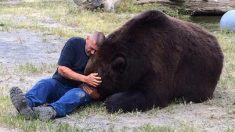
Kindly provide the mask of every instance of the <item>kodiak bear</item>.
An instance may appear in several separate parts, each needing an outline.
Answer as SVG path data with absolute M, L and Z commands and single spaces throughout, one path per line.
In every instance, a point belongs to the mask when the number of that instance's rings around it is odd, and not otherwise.
M 98 51 L 90 59 L 85 70 L 85 74 L 97 72 L 102 79 L 102 83 L 97 89 L 103 99 L 105 99 L 105 105 L 109 113 L 121 110 L 125 112 L 135 110 L 144 111 L 152 108 L 156 106 L 161 108 L 166 106 L 172 101 L 178 98 L 182 98 L 186 101 L 201 102 L 211 98 L 220 76 L 223 65 L 223 54 L 216 38 L 211 34 L 203 29 L 199 26 L 192 23 L 183 21 L 166 15 L 160 11 L 150 10 L 136 16 L 130 20 L 121 27 L 112 33 L 108 35 L 105 41 Z

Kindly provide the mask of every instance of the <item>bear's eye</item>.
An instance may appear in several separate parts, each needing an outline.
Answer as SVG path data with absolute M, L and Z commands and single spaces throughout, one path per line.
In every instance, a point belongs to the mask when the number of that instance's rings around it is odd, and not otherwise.
M 114 71 L 119 73 L 123 73 L 126 67 L 126 61 L 124 57 L 119 57 L 121 56 L 117 57 L 114 59 L 113 60 L 111 66 Z

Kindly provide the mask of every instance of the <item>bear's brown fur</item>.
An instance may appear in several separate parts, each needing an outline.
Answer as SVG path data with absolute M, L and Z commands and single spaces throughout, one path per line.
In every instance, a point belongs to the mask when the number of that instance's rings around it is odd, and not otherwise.
M 97 88 L 103 98 L 106 98 L 105 105 L 109 112 L 114 112 L 120 110 L 126 111 L 139 110 L 143 111 L 151 108 L 154 106 L 164 107 L 177 98 L 182 98 L 187 101 L 200 102 L 212 97 L 215 88 L 219 79 L 223 65 L 223 54 L 217 40 L 214 36 L 195 24 L 179 20 L 166 15 L 159 11 L 151 10 L 152 11 L 147 11 L 133 18 L 116 31 L 107 36 L 107 38 L 103 44 L 93 57 L 91 57 L 87 65 L 85 72 L 87 74 L 97 71 L 102 78 L 102 84 Z

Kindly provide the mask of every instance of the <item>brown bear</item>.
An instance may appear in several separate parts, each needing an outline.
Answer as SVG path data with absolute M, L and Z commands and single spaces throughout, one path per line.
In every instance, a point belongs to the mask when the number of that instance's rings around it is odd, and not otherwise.
M 201 102 L 211 98 L 220 76 L 223 65 L 223 54 L 216 38 L 211 34 L 199 26 L 192 23 L 183 21 L 166 15 L 160 11 L 150 10 L 134 17 L 117 30 L 107 36 L 106 40 L 97 52 L 90 59 L 85 70 L 85 74 L 96 72 L 102 77 L 102 83 L 97 89 L 105 101 L 105 106 L 109 112 L 115 112 L 119 110 L 126 112 L 136 110 L 144 111 L 152 108 L 156 106 L 161 108 L 166 106 L 172 101 L 178 98 L 182 98 L 186 101 Z

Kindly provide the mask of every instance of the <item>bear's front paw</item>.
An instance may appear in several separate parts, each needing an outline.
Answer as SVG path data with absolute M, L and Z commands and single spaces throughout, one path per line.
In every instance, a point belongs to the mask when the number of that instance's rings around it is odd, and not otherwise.
M 112 98 L 112 96 L 108 98 L 107 98 L 104 103 L 105 103 L 105 106 L 108 112 L 112 113 L 117 112 L 120 110 L 121 110 L 121 108 L 115 100 L 116 99 Z

